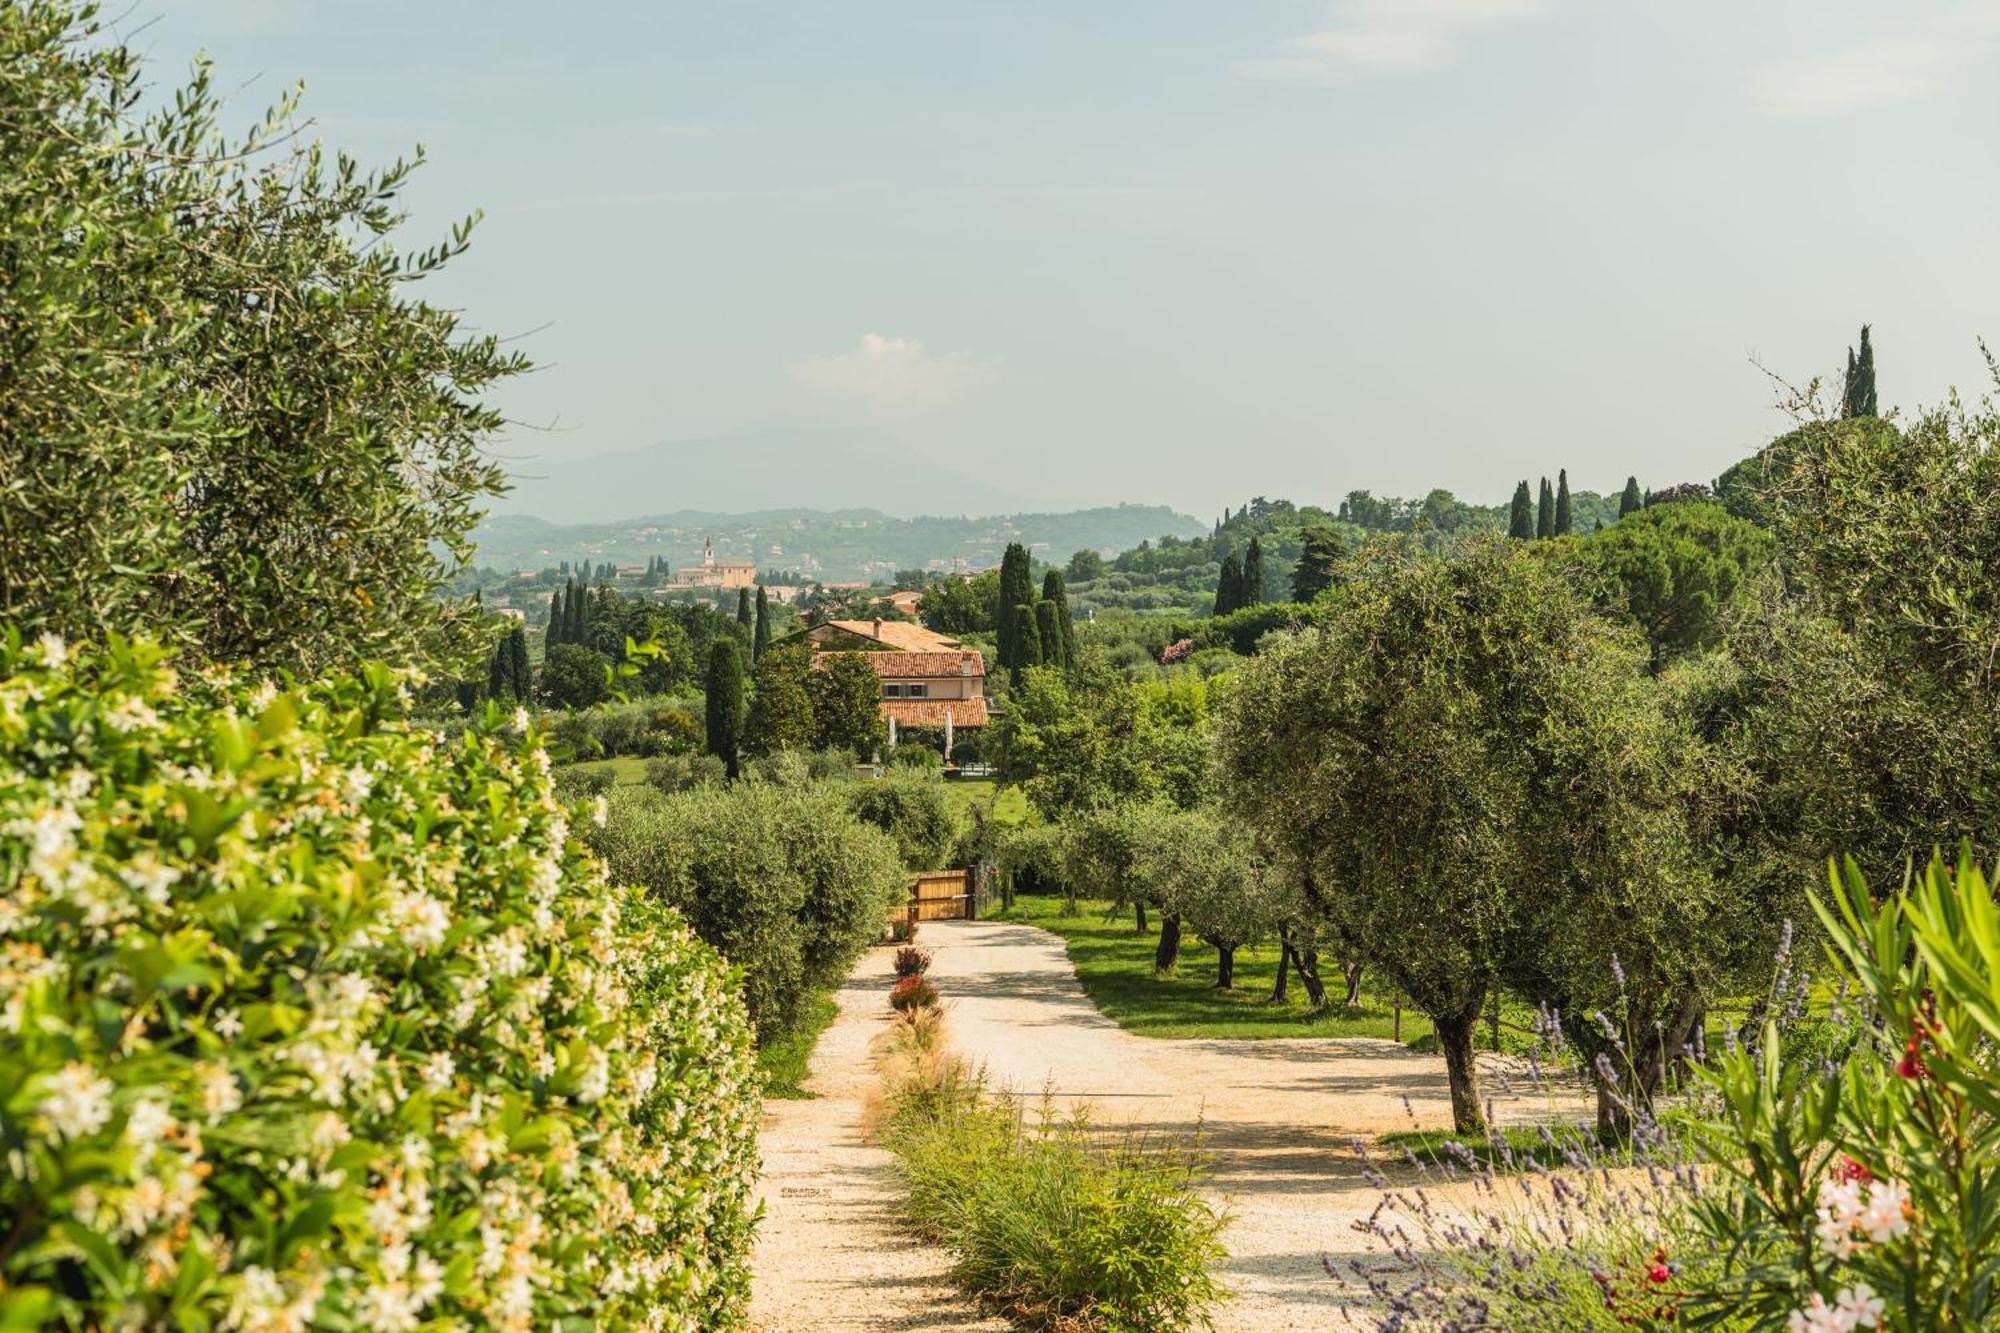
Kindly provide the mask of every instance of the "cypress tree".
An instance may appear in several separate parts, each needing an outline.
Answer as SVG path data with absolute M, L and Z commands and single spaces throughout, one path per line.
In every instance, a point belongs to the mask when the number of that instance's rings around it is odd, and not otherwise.
M 1236 554 L 1232 550 L 1222 561 L 1213 611 L 1215 616 L 1224 616 L 1237 609 L 1241 603 L 1242 569 Z
M 504 637 L 495 643 L 489 656 L 486 691 L 489 698 L 502 699 L 509 690 L 510 682 L 507 672 L 507 639 Z
M 1262 604 L 1265 599 L 1266 576 L 1263 551 L 1259 540 L 1253 536 L 1244 559 L 1239 608 Z
M 565 625 L 565 612 L 562 589 L 552 593 L 549 617 L 545 640 L 545 648 L 555 646 L 563 642 L 562 635 Z
M 570 590 L 569 622 L 567 632 L 567 642 L 580 645 L 587 645 L 589 620 L 585 587 L 573 583 Z
M 517 624 L 508 636 L 509 673 L 511 686 L 516 699 L 526 701 L 531 695 L 532 677 L 525 626 Z
M 1628 476 L 1628 480 L 1621 495 L 1618 515 L 1621 519 L 1643 508 L 1643 496 L 1636 477 Z
M 1041 597 L 1056 608 L 1056 616 L 1060 639 L 1060 654 L 1052 652 L 1048 644 L 1044 643 L 1044 653 L 1051 663 L 1072 671 L 1078 664 L 1078 653 L 1074 623 L 1067 603 L 1065 582 L 1061 571 L 1051 568 L 1046 572 Z
M 1554 506 L 1553 491 L 1547 478 L 1543 477 L 1540 482 L 1540 491 L 1536 514 L 1536 522 L 1535 535 L 1538 540 L 1553 536 Z
M 999 603 L 1003 609 L 1023 605 L 1032 606 L 1035 596 L 1031 580 L 1030 558 L 1025 547 L 1019 543 L 1010 543 L 1005 550 L 1000 572 Z M 1019 652 L 1020 623 L 1015 617 L 1003 614 L 997 641 L 997 658 L 1000 665 L 1011 667 L 1015 665 Z M 1033 615 L 1030 609 L 1026 622 L 1032 626 Z
M 1018 686 L 1023 670 L 1042 664 L 1042 648 L 1034 605 L 1025 601 L 1015 604 L 1009 617 L 1012 628 L 1011 640 L 1015 659 L 1009 664 L 1010 680 Z
M 1558 489 L 1556 495 L 1554 521 L 1554 536 L 1570 535 L 1572 531 L 1572 506 L 1566 475 L 1566 469 L 1559 469 Z
M 1870 326 L 1863 324 L 1860 334 L 1860 347 L 1858 355 L 1853 348 L 1849 349 L 1843 396 L 1843 416 L 1849 418 L 1878 416 L 1878 404 L 1874 360 Z
M 1051 600 L 1041 599 L 1035 605 L 1036 635 L 1042 663 L 1051 667 L 1066 668 L 1068 664 L 1064 661 L 1063 654 L 1060 614 L 1055 604 Z
M 753 635 L 753 661 L 761 659 L 770 642 L 770 626 L 769 605 L 765 587 L 760 584 L 757 588 L 755 602 L 755 617 Z
M 1524 478 L 1518 484 L 1512 502 L 1510 514 L 1509 537 L 1517 539 L 1531 539 L 1534 535 L 1534 524 L 1533 505 L 1528 483 Z
M 743 671 L 739 646 L 733 636 L 724 635 L 717 638 L 711 648 L 705 683 L 706 695 L 706 735 L 708 752 L 723 760 L 730 778 L 739 776 L 745 714 Z

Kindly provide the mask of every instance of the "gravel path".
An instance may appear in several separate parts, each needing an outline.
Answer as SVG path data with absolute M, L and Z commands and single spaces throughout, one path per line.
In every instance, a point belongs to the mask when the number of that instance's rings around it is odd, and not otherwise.
M 925 923 L 921 943 L 935 954 L 931 975 L 945 997 L 951 1047 L 1020 1092 L 1088 1104 L 1099 1125 L 1185 1135 L 1200 1126 L 1214 1160 L 1211 1190 L 1230 1211 L 1224 1279 L 1237 1295 L 1217 1318 L 1221 1333 L 1266 1333 L 1348 1326 L 1357 1294 L 1328 1277 L 1323 1264 L 1374 1248 L 1350 1225 L 1373 1210 L 1380 1197 L 1364 1181 L 1350 1140 L 1406 1129 L 1449 1127 L 1449 1105 L 1441 1059 L 1372 1039 L 1158 1040 L 1130 1035 L 1100 1013 L 1081 990 L 1058 936 L 1013 923 Z M 866 1044 L 885 1019 L 890 950 L 872 950 L 841 994 L 841 1014 L 815 1053 L 813 1085 L 821 1100 L 769 1104 L 764 1133 L 768 1214 L 759 1245 L 754 1310 L 769 1333 L 811 1329 L 1000 1329 L 951 1296 L 945 1256 L 898 1235 L 890 1213 L 884 1154 L 864 1142 L 858 1128 L 861 1097 L 871 1078 Z M 1528 1121 L 1549 1110 L 1545 1094 L 1511 1095 L 1489 1078 L 1487 1090 L 1505 1122 Z

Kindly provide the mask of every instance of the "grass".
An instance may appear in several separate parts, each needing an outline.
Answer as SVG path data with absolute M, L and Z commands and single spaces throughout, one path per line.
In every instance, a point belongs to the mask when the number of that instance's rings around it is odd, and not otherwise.
M 587 772 L 610 771 L 618 785 L 636 785 L 645 783 L 647 760 L 632 756 L 619 756 L 607 759 L 576 764 L 570 767 L 577 772 Z
M 1500 1129 L 1497 1135 L 1479 1136 L 1460 1135 L 1448 1130 L 1410 1131 L 1383 1135 L 1376 1141 L 1381 1149 L 1400 1158 L 1406 1149 L 1422 1163 L 1464 1166 L 1461 1154 L 1446 1145 L 1454 1145 L 1486 1167 L 1504 1167 L 1523 1168 L 1530 1163 L 1552 1168 L 1570 1165 L 1568 1149 L 1581 1151 L 1594 1160 L 1610 1160 L 1620 1165 L 1629 1155 L 1607 1157 L 1607 1148 L 1598 1142 L 1593 1132 L 1582 1127 L 1552 1126 L 1553 1144 L 1533 1127 L 1513 1126 Z
M 802 1086 L 809 1073 L 810 1059 L 818 1040 L 837 1014 L 837 1007 L 831 988 L 811 994 L 802 1009 L 799 1024 L 759 1050 L 756 1061 L 765 1081 L 764 1097 L 772 1099 L 800 1100 L 817 1096 Z
M 995 909 L 987 918 L 1030 923 L 1062 936 L 1082 986 L 1099 1009 L 1125 1029 L 1153 1038 L 1393 1037 L 1393 1007 L 1365 993 L 1357 1007 L 1345 1010 L 1336 1003 L 1342 987 L 1337 970 L 1322 959 L 1322 972 L 1336 998 L 1335 1007 L 1315 1013 L 1306 1005 L 1303 987 L 1294 975 L 1286 1003 L 1269 1003 L 1279 956 L 1275 943 L 1239 949 L 1235 965 L 1235 990 L 1214 989 L 1216 952 L 1194 937 L 1185 937 L 1177 973 L 1158 977 L 1151 967 L 1158 934 L 1136 935 L 1129 909 L 1110 920 L 1105 904 L 1084 899 L 1073 916 L 1061 897 L 1018 896 L 1011 912 Z M 1419 1012 L 1404 1010 L 1401 1035 L 1405 1042 L 1430 1036 L 1430 1024 Z M 1157 931 L 1157 916 L 1149 913 L 1149 925 Z
M 954 815 L 962 826 L 970 822 L 970 810 L 975 803 L 990 806 L 995 820 L 1004 825 L 1017 825 L 1027 821 L 1029 810 L 1024 793 L 1018 787 L 998 788 L 994 781 L 986 779 L 968 779 L 945 782 L 944 789 L 947 801 Z

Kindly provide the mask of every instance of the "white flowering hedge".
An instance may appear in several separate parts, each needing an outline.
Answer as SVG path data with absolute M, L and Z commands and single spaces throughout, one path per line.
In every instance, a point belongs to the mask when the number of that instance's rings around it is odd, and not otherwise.
M 469 733 L 448 744 L 404 722 L 389 672 L 284 691 L 178 676 L 155 648 L 120 644 L 80 661 L 53 640 L 26 645 L 0 641 L 0 1326 L 414 1329 L 418 1327 L 727 1329 L 740 1324 L 747 1287 L 756 1086 L 747 1023 L 719 957 L 643 893 L 613 888 L 568 829 L 534 738 Z

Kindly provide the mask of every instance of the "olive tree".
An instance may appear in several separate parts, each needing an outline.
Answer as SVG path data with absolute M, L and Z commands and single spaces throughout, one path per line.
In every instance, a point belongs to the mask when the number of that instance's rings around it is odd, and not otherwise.
M 1379 968 L 1432 1020 L 1447 1067 L 1455 1126 L 1471 1134 L 1486 1125 L 1473 1049 L 1475 1025 L 1492 988 L 1513 981 L 1533 998 L 1561 997 L 1594 971 L 1614 975 L 1609 953 L 1639 942 L 1620 913 L 1656 895 L 1646 922 L 1671 915 L 1703 881 L 1688 860 L 1666 721 L 1645 672 L 1646 652 L 1635 634 L 1599 616 L 1558 564 L 1499 542 L 1480 542 L 1456 560 L 1383 550 L 1359 568 L 1345 598 L 1315 629 L 1280 642 L 1246 666 L 1216 712 L 1222 796 L 1299 874 L 1301 895 L 1332 936 Z

